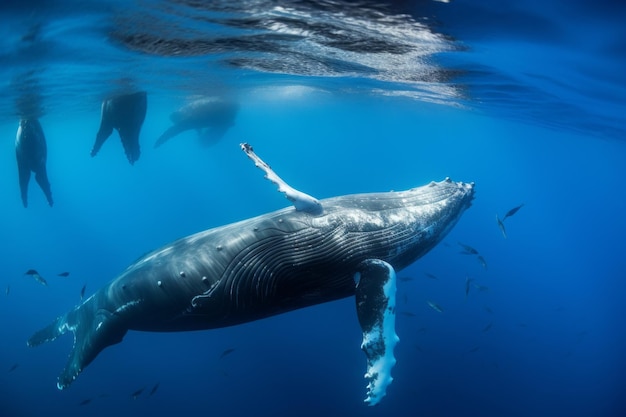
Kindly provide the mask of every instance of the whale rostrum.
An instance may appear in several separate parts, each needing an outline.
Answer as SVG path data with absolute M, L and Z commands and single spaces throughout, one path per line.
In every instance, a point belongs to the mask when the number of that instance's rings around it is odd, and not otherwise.
M 74 334 L 74 344 L 67 364 L 58 379 L 59 390 L 68 387 L 85 367 L 106 347 L 120 342 L 128 330 L 169 332 L 218 328 L 252 321 L 302 308 L 355 295 L 357 315 L 363 332 L 362 349 L 367 357 L 367 403 L 373 405 L 379 402 L 391 380 L 391 369 L 395 363 L 393 349 L 398 339 L 395 333 L 395 308 L 396 272 L 410 265 L 430 250 L 448 233 L 471 203 L 474 195 L 474 184 L 444 180 L 404 191 L 346 195 L 319 200 L 291 188 L 255 154 L 250 145 L 242 144 L 242 149 L 291 200 L 294 206 L 198 233 L 175 241 L 147 254 L 131 265 L 116 278 L 76 307 L 33 335 L 28 341 L 28 346 L 37 346 L 70 331 Z

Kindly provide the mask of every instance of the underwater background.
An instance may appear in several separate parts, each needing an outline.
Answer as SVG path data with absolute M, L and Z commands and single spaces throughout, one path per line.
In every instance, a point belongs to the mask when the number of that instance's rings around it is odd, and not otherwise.
M 4 1 L 0 7 L 0 248 L 2 267 L 0 274 L 0 416 L 220 415 L 229 416 L 618 416 L 626 415 L 625 248 L 626 218 L 626 5 L 620 1 L 355 1 L 40 1 Z M 83 288 L 87 298 L 145 253 L 186 235 L 286 207 L 289 203 L 238 148 L 246 141 L 291 185 L 320 199 L 343 194 L 407 189 L 445 178 L 476 183 L 476 199 L 444 241 L 398 276 L 394 381 L 379 406 L 365 406 L 365 363 L 353 297 L 238 326 L 207 331 L 171 333 L 128 332 L 122 343 L 105 349 L 69 388 L 59 392 L 55 383 L 73 343 L 70 334 L 35 349 L 25 346 L 30 335 L 79 303 Z M 147 113 L 140 134 L 141 157 L 130 165 L 115 130 L 95 157 L 89 157 L 100 123 L 100 106 L 105 97 L 133 91 L 147 91 Z M 155 149 L 154 142 L 171 125 L 170 114 L 198 97 L 226 97 L 239 105 L 233 123 L 208 147 L 192 128 Z M 20 117 L 38 117 L 48 144 L 47 168 L 55 204 L 52 209 L 32 177 L 27 209 L 20 200 L 14 141 Z M 519 211 L 505 220 L 506 239 L 495 219 L 523 204 Z M 24 272 L 34 268 L 48 283 L 44 286 Z M 464 254 L 463 244 L 476 249 L 480 256 Z

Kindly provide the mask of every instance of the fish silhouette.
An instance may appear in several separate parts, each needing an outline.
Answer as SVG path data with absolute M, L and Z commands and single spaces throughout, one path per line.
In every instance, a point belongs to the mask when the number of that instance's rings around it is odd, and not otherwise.
M 142 388 L 135 391 L 131 394 L 131 396 L 134 400 L 136 399 L 142 394 L 146 387 L 142 387 Z
M 523 204 L 520 205 L 509 210 L 505 215 L 502 220 L 503 221 L 507 218 L 512 216 L 520 209 L 525 205 Z
M 229 355 L 235 351 L 235 348 L 227 348 L 229 349 L 225 349 L 220 356 L 219 359 L 221 359 Z
M 39 283 L 45 286 L 47 286 L 47 282 L 46 281 L 37 271 L 33 269 L 30 269 L 24 273 L 27 275 L 31 276 Z

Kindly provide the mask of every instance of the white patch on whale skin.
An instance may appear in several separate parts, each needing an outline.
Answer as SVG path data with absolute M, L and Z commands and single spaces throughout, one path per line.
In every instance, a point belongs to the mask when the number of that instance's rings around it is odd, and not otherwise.
M 114 311 L 114 314 L 118 314 L 123 312 L 133 306 L 136 305 L 141 304 L 139 303 L 143 300 L 140 299 L 138 300 L 134 300 L 130 301 L 119 307 Z
M 144 257 L 144 258 L 140 260 L 133 265 L 132 264 L 132 268 L 136 268 L 146 263 L 151 261 L 160 256 L 164 256 L 173 251 L 174 248 L 170 245 L 169 245 Z
M 67 322 L 68 321 L 64 321 L 58 328 L 57 332 L 60 336 L 60 334 L 64 334 L 68 331 L 75 333 L 77 326 L 77 325 L 70 326 Z M 52 340 L 56 339 L 59 336 L 55 336 Z
M 389 277 L 383 288 L 384 293 L 388 300 L 388 303 L 384 312 L 382 325 L 377 325 L 368 333 L 364 333 L 361 349 L 366 353 L 369 359 L 370 355 L 377 356 L 375 360 L 368 360 L 368 366 L 367 371 L 364 376 L 368 380 L 367 391 L 367 396 L 364 402 L 371 406 L 376 405 L 386 394 L 386 388 L 392 383 L 391 371 L 397 362 L 392 352 L 399 339 L 395 331 L 396 278 L 395 271 L 391 267 Z M 385 350 L 380 352 L 380 346 Z

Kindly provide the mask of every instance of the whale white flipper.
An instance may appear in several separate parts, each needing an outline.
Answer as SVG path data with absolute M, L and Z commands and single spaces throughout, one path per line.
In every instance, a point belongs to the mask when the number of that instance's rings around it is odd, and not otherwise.
M 285 194 L 286 198 L 292 202 L 296 210 L 306 212 L 310 214 L 317 215 L 323 212 L 322 206 L 317 199 L 290 186 L 275 173 L 268 164 L 255 154 L 252 146 L 247 143 L 240 143 L 241 148 L 251 160 L 255 162 L 255 165 L 266 173 L 265 178 L 277 185 L 279 191 Z
M 396 275 L 393 267 L 387 262 L 377 259 L 363 261 L 355 278 L 357 282 L 356 291 L 356 301 L 357 313 L 363 334 L 363 341 L 361 347 L 367 358 L 367 370 L 365 377 L 368 382 L 366 403 L 371 406 L 376 405 L 386 394 L 386 389 L 392 383 L 391 370 L 396 362 L 393 351 L 399 339 L 395 332 Z

